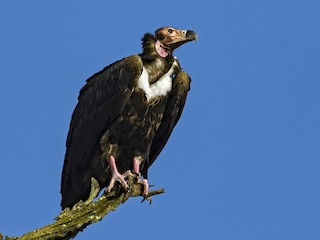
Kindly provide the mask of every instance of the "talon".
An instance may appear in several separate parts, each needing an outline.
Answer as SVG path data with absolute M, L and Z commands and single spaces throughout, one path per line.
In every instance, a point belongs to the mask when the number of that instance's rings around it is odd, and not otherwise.
M 139 172 L 134 172 L 135 177 L 137 177 L 139 179 L 141 177 L 141 173 Z
M 138 179 L 137 182 L 138 183 L 142 184 L 144 189 L 142 195 L 142 196 L 146 196 L 148 195 L 149 185 L 147 179 L 140 179 L 141 175 L 140 170 L 141 161 L 142 163 L 143 159 L 141 156 L 136 156 L 138 157 L 134 157 L 133 162 L 133 168 L 134 172 L 137 176 Z
M 115 186 L 116 182 L 120 182 L 120 183 L 125 190 L 126 191 L 128 192 L 129 187 L 125 179 L 126 176 L 127 178 L 127 174 L 126 173 L 122 175 L 119 173 L 114 173 L 106 190 L 108 191 L 106 192 L 110 192 L 114 186 Z
M 139 178 L 138 183 L 143 185 L 143 190 L 144 188 L 142 195 L 143 196 L 148 196 L 149 189 L 149 185 L 147 179 L 144 179 L 140 180 Z
M 127 171 L 121 175 L 118 171 L 116 166 L 115 159 L 113 156 L 110 156 L 108 163 L 109 163 L 110 168 L 112 176 L 109 184 L 107 188 L 106 187 L 106 192 L 110 192 L 114 186 L 115 186 L 116 182 L 120 182 L 120 183 L 125 190 L 127 192 L 131 191 L 130 190 L 128 185 L 125 179 L 126 178 L 133 175 L 131 172 L 132 171 Z
M 141 202 L 142 204 L 145 200 L 149 201 L 149 205 L 151 205 L 152 201 L 152 200 L 151 196 L 149 196 L 145 195 L 144 197 L 143 195 L 143 198 Z

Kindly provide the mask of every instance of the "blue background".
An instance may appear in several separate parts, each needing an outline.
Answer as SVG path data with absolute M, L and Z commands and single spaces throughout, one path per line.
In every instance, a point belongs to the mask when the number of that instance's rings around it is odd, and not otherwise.
M 126 56 L 141 52 L 140 39 L 145 32 L 152 32 L 162 25 L 197 31 L 200 41 L 185 44 L 175 52 L 183 67 L 192 77 L 192 86 L 182 118 L 165 149 L 150 170 L 149 182 L 166 189 L 166 194 L 154 198 L 153 205 L 141 204 L 138 198 L 130 200 L 96 224 L 90 226 L 75 239 L 123 239 L 133 234 L 133 239 L 192 239 L 247 240 L 306 240 L 320 239 L 320 30 L 320 1 L 277 0 L 259 1 L 251 0 L 187 1 L 68 1 L 2 0 L 0 4 L 0 182 L 0 232 L 10 236 L 22 234 L 50 223 L 60 210 L 60 177 L 65 149 L 65 141 L 72 112 L 77 101 L 78 92 L 87 78 L 107 65 Z

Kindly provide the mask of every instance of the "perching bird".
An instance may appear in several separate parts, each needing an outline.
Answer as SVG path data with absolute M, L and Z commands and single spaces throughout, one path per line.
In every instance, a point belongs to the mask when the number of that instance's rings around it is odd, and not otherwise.
M 66 143 L 66 151 L 61 182 L 62 208 L 71 207 L 81 200 L 85 201 L 89 196 L 92 176 L 98 181 L 100 188 L 106 187 L 106 191 L 111 191 L 116 182 L 120 182 L 124 189 L 129 189 L 125 179 L 131 171 L 144 178 L 141 182 L 144 186 L 143 194 L 147 197 L 148 191 L 147 172 L 165 145 L 182 112 L 190 86 L 190 79 L 187 73 L 182 71 L 179 62 L 173 55 L 173 51 L 182 44 L 197 39 L 197 34 L 193 31 L 180 30 L 170 27 L 164 27 L 157 30 L 154 35 L 146 33 L 142 39 L 143 52 L 138 55 L 129 56 L 108 66 L 88 79 L 86 84 L 80 91 L 77 105 L 73 113 Z

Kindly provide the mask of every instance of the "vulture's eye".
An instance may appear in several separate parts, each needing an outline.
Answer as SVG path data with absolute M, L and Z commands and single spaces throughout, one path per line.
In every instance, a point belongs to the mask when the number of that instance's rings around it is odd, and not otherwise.
M 173 29 L 168 29 L 168 32 L 171 33 L 173 32 Z

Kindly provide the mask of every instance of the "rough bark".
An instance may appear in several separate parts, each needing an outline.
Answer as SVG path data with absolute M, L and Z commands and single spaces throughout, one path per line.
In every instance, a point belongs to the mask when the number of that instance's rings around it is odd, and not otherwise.
M 20 237 L 5 237 L 6 240 L 41 240 L 53 240 L 68 239 L 72 238 L 90 224 L 100 221 L 103 217 L 111 211 L 114 211 L 118 206 L 126 201 L 131 197 L 141 196 L 143 191 L 143 186 L 137 182 L 136 178 L 131 177 L 127 180 L 130 187 L 130 192 L 125 192 L 119 187 L 109 193 L 102 195 L 97 201 L 93 201 L 99 191 L 97 182 L 93 179 L 92 183 L 91 192 L 89 200 L 85 202 L 80 202 L 71 209 L 64 209 L 55 219 L 53 223 L 43 227 L 27 233 Z M 151 196 L 164 193 L 164 189 L 160 189 L 158 190 L 150 191 L 147 200 L 151 201 Z M 0 240 L 4 239 L 3 236 L 0 232 Z

